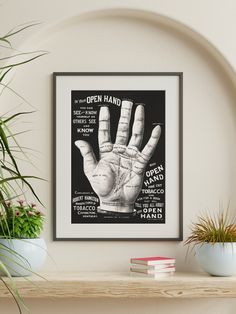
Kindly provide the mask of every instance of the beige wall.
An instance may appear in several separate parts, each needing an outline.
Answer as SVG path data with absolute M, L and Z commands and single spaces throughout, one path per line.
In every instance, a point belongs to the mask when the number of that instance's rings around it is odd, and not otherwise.
M 49 253 L 55 262 L 49 258 L 44 268 L 45 271 L 60 270 L 104 270 L 127 270 L 130 256 L 163 254 L 177 256 L 177 270 L 198 270 L 194 257 L 190 256 L 186 263 L 185 258 L 186 251 L 182 243 L 142 242 L 52 242 L 52 204 L 51 189 L 52 149 L 52 133 L 51 73 L 55 71 L 184 71 L 184 237 L 188 235 L 188 225 L 198 212 L 207 208 L 217 209 L 219 200 L 226 203 L 230 200 L 233 209 L 236 204 L 234 188 L 236 184 L 236 108 L 235 101 L 236 92 L 234 84 L 236 61 L 236 47 L 234 31 L 236 27 L 236 1 L 206 0 L 168 0 L 124 1 L 106 0 L 94 1 L 77 0 L 57 1 L 3 0 L 0 9 L 1 33 L 7 31 L 13 26 L 27 21 L 40 20 L 43 24 L 25 34 L 23 43 L 18 41 L 16 45 L 29 50 L 43 49 L 48 50 L 50 54 L 16 72 L 12 86 L 32 103 L 39 111 L 30 118 L 32 132 L 21 137 L 21 143 L 41 151 L 42 155 L 32 157 L 39 170 L 29 170 L 48 179 L 50 183 L 37 183 L 36 188 L 47 208 L 47 223 L 44 234 L 48 244 Z M 125 300 L 116 304 L 117 301 L 79 301 L 75 300 L 43 301 L 31 300 L 29 303 L 33 313 L 108 313 L 112 312 L 117 313 L 153 313 L 159 311 L 165 313 L 196 313 L 202 311 L 209 313 L 234 313 L 235 301 L 212 300 L 198 301 L 148 301 L 140 300 L 136 302 Z M 13 313 L 13 307 L 6 301 L 1 301 L 1 313 Z M 4 94 L 7 106 L 15 107 L 21 101 Z M 30 165 L 22 163 L 22 167 L 28 172 Z

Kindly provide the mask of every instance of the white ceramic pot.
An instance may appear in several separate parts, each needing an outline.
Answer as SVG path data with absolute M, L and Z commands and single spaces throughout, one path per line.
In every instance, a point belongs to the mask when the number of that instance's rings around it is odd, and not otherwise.
M 28 276 L 33 274 L 33 272 L 38 272 L 41 268 L 46 258 L 47 254 L 47 249 L 46 244 L 44 239 L 40 238 L 33 239 L 10 239 L 12 240 L 4 239 L 0 239 L 0 260 L 6 265 L 8 270 L 12 276 Z M 9 250 L 15 250 L 13 252 Z
M 216 276 L 231 276 L 236 274 L 236 242 L 231 243 L 227 242 L 228 243 L 214 243 L 216 244 L 205 243 L 202 245 L 198 245 L 195 247 L 196 255 L 197 260 L 202 269 L 211 275 Z

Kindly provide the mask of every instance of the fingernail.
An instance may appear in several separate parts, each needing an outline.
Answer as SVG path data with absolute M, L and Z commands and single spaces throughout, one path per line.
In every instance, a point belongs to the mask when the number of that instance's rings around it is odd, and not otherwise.
M 109 109 L 107 106 L 101 106 L 100 111 L 100 115 L 104 116 L 101 118 L 105 119 L 109 119 L 110 118 L 110 114 Z
M 157 129 L 158 133 L 161 134 L 161 126 L 159 125 L 158 124 Z
M 160 125 L 157 125 L 153 130 L 153 135 L 158 136 L 160 136 L 161 132 L 161 128 Z
M 123 98 L 122 103 L 122 108 L 124 108 L 128 109 L 132 108 L 133 104 L 133 102 L 134 101 L 130 100 L 125 99 L 125 101 Z
M 82 141 L 78 140 L 73 143 L 80 149 L 80 146 L 81 142 Z

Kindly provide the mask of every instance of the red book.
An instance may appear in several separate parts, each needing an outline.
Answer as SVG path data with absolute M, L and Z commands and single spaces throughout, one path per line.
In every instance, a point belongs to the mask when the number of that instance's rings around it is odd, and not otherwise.
M 156 256 L 158 257 L 153 257 L 135 258 L 131 258 L 131 260 L 130 260 L 132 264 L 151 265 L 160 265 L 173 263 L 174 265 L 175 261 L 175 258 L 164 257 Z

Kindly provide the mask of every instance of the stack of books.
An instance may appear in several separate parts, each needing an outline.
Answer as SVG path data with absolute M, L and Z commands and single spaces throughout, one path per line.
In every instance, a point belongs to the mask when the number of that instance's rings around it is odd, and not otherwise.
M 131 258 L 131 261 L 130 259 L 131 265 L 130 270 L 132 275 L 142 275 L 150 277 L 157 279 L 172 275 L 175 271 L 175 258 L 163 257 L 158 256 L 156 257 Z

